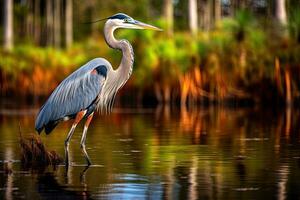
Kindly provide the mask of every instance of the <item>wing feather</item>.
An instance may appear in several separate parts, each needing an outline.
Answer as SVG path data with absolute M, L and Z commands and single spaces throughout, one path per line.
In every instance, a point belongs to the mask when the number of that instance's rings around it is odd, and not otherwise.
M 107 66 L 107 62 L 103 62 L 103 59 L 94 59 L 74 72 L 59 84 L 59 86 L 55 89 L 46 102 L 42 107 L 37 117 L 35 127 L 38 132 L 41 132 L 45 126 L 51 122 L 56 121 L 62 120 L 65 116 L 73 116 L 80 111 L 86 109 L 94 103 L 104 84 L 106 79 Z M 91 73 L 94 69 L 98 73 Z

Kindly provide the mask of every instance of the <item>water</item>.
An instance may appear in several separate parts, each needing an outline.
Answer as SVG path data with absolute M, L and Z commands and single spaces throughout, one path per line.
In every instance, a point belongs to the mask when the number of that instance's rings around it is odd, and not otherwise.
M 79 147 L 82 125 L 77 128 L 70 146 L 70 159 L 72 164 L 67 172 L 62 164 L 55 169 L 50 167 L 44 170 L 22 169 L 20 161 L 20 156 L 18 128 L 20 122 L 23 134 L 28 135 L 33 132 L 35 109 L 1 110 L 0 115 L 0 199 L 155 199 L 300 199 L 300 133 L 299 124 L 300 114 L 297 110 L 267 111 L 261 111 L 257 109 L 195 108 L 189 110 L 171 110 L 167 107 L 163 108 L 159 107 L 154 109 L 115 109 L 113 114 L 106 116 L 96 116 L 91 125 L 88 133 L 86 145 L 93 164 L 90 168 L 85 168 L 85 161 Z M 57 151 L 60 155 L 64 155 L 63 143 L 71 124 L 67 122 L 59 125 L 50 136 L 42 135 L 42 139 L 48 149 Z

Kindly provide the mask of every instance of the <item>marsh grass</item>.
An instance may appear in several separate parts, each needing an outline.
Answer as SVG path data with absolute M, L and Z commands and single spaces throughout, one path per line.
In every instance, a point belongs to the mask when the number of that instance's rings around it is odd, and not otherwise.
M 23 166 L 35 168 L 35 167 L 40 168 L 51 166 L 55 167 L 55 166 L 59 164 L 64 160 L 54 151 L 48 151 L 42 141 L 38 135 L 32 134 L 29 137 L 25 138 L 23 137 L 21 131 L 21 127 L 19 130 L 20 138 L 21 158 L 21 162 Z

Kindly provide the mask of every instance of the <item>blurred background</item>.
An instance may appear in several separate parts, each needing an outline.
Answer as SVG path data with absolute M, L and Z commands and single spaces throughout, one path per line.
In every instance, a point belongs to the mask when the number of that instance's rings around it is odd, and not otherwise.
M 300 93 L 300 0 L 294 0 L 93 0 L 0 0 L 0 199 L 193 199 L 299 199 L 300 193 L 300 111 L 294 107 L 299 107 Z M 138 20 L 163 28 L 163 32 L 132 30 L 116 30 L 116 38 L 129 40 L 134 47 L 135 61 L 131 78 L 117 96 L 115 109 L 111 115 L 97 115 L 90 126 L 87 138 L 87 150 L 94 165 L 87 170 L 78 144 L 82 133 L 83 123 L 77 128 L 71 143 L 70 159 L 72 164 L 67 171 L 62 164 L 56 168 L 36 169 L 24 166 L 20 158 L 20 135 L 28 136 L 34 133 L 34 121 L 39 107 L 62 80 L 79 67 L 95 57 L 103 57 L 110 61 L 116 70 L 120 62 L 122 52 L 108 48 L 103 37 L 103 23 L 86 23 L 107 17 L 120 12 L 125 13 Z M 47 149 L 56 151 L 59 155 L 64 156 L 64 140 L 72 122 L 61 123 L 51 135 L 42 134 L 41 138 Z
M 109 1 L 93 0 L 0 0 L 0 34 L 1 38 L 0 59 L 0 87 L 2 99 L 12 98 L 37 103 L 48 96 L 53 89 L 70 73 L 92 58 L 103 57 L 109 60 L 115 68 L 119 65 L 121 55 L 118 51 L 110 49 L 106 44 L 103 37 L 103 22 L 87 24 L 89 22 L 107 17 L 122 11 L 136 19 L 164 28 L 164 32 L 129 30 L 117 31 L 117 38 L 126 38 L 132 43 L 135 53 L 135 61 L 133 75 L 117 99 L 117 104 L 132 102 L 142 105 L 154 105 L 160 102 L 182 105 L 209 104 L 251 105 L 255 104 L 266 105 L 296 105 L 300 94 L 300 4 L 298 0 L 140 0 Z

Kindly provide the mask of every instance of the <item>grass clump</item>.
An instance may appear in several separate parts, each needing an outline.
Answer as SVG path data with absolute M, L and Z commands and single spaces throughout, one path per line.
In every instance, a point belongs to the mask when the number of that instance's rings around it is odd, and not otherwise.
M 53 166 L 54 167 L 62 162 L 64 160 L 54 151 L 48 151 L 38 135 L 33 134 L 27 138 L 24 138 L 21 133 L 21 129 L 20 131 L 20 138 L 21 158 L 21 162 L 23 166 L 29 167 L 36 168 L 34 167 L 40 168 L 49 166 Z

